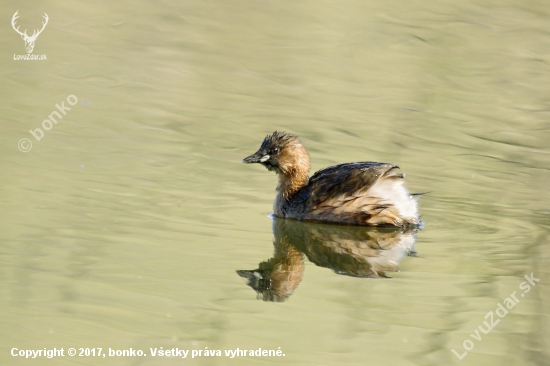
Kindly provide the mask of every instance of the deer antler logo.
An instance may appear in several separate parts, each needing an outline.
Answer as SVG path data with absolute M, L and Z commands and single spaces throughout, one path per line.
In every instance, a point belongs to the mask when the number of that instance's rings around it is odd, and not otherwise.
M 28 36 L 26 33 L 27 29 L 23 32 L 19 31 L 19 27 L 16 28 L 16 20 L 19 16 L 18 15 L 18 10 L 13 16 L 11 23 L 13 28 L 17 33 L 21 35 L 25 43 L 25 47 L 28 54 L 32 53 L 35 43 L 37 38 L 47 25 L 49 19 L 47 14 L 45 13 L 44 17 L 45 21 L 43 23 L 42 29 L 38 31 L 39 30 L 34 30 L 32 36 Z

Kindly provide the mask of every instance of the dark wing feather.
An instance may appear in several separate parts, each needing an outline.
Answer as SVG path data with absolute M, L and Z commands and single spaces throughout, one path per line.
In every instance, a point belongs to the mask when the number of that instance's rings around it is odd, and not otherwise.
M 396 165 L 374 162 L 357 162 L 332 166 L 315 173 L 311 178 L 306 188 L 310 188 L 309 197 L 310 204 L 314 206 L 338 196 L 349 195 L 359 191 L 364 191 L 371 187 L 379 178 L 386 175 L 392 170 L 398 168 Z
M 348 196 L 353 199 L 354 193 L 368 190 L 381 176 L 391 177 L 388 173 L 394 169 L 399 168 L 395 165 L 375 162 L 357 162 L 344 164 L 328 167 L 315 173 L 310 179 L 308 185 L 299 190 L 290 203 L 294 212 L 300 211 L 304 213 L 310 212 L 322 206 L 324 202 L 328 202 L 337 197 Z M 396 174 L 395 178 L 402 178 L 402 174 Z

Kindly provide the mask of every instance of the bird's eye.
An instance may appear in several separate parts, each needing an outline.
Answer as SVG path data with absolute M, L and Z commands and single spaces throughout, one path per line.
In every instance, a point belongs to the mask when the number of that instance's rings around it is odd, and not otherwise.
M 272 151 L 273 153 L 277 153 L 278 152 L 278 148 L 276 147 L 272 149 Z

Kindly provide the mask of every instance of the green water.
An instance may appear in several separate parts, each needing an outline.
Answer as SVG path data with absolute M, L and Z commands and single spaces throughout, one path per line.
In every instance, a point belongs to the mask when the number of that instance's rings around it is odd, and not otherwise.
M 550 10 L 544 1 L 398 1 L 383 2 L 108 1 L 82 2 L 3 1 L 0 34 L 1 111 L 0 144 L 0 365 L 245 365 L 268 364 L 325 365 L 546 365 L 549 359 L 550 237 L 550 103 L 548 84 L 550 77 Z M 313 172 L 329 165 L 354 161 L 382 161 L 400 165 L 412 192 L 431 192 L 419 201 L 425 227 L 417 233 L 357 234 L 319 227 L 277 228 L 270 217 L 277 177 L 260 166 L 241 165 L 241 159 L 257 150 L 265 134 L 282 129 L 299 135 L 310 154 Z M 191 350 L 282 349 L 283 357 L 152 357 L 150 348 Z M 18 9 L 20 29 L 38 29 L 46 12 L 50 21 L 36 40 L 34 55 L 48 55 L 45 61 L 14 60 L 14 55 L 26 55 L 24 42 L 9 23 Z M 281 287 L 263 300 L 266 284 L 239 276 L 236 270 L 252 273 L 271 258 Z M 479 341 L 469 336 L 515 291 L 519 302 Z M 69 357 L 67 349 L 144 350 L 144 357 Z M 14 350 L 65 349 L 65 357 L 27 359 L 10 355 Z M 62 101 L 69 108 L 48 131 L 41 125 Z M 521 297 L 520 285 L 530 273 L 540 281 Z M 18 142 L 25 137 L 33 144 L 29 152 L 19 151 Z M 463 354 L 465 339 L 474 345 L 461 361 L 452 351 Z M 43 129 L 39 142 L 28 130 Z

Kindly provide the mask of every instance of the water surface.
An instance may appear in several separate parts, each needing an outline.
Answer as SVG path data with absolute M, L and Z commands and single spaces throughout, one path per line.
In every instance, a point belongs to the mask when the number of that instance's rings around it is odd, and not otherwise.
M 549 140 L 550 14 L 544 2 L 489 1 L 415 2 L 397 0 L 388 2 L 317 2 L 169 1 L 131 2 L 4 2 L 1 30 L 1 164 L 3 171 L 0 192 L 0 363 L 14 365 L 174 365 L 183 363 L 204 365 L 289 363 L 305 365 L 545 365 L 548 359 L 550 258 Z M 241 165 L 241 159 L 257 150 L 264 136 L 278 129 L 298 134 L 312 157 L 312 172 L 333 164 L 355 161 L 385 161 L 401 166 L 412 192 L 431 192 L 420 200 L 425 227 L 415 235 L 414 256 L 406 245 L 377 276 L 354 276 L 326 263 L 323 248 L 298 239 L 300 281 L 282 302 L 263 301 L 235 271 L 253 269 L 276 254 L 270 213 L 277 178 L 260 166 Z M 184 349 L 283 349 L 285 357 L 257 358 L 198 357 L 193 359 L 140 357 L 72 357 L 27 360 L 9 355 L 12 348 L 25 349 L 97 347 L 119 349 L 179 348 Z M 470 337 L 489 311 L 494 311 L 531 273 L 541 281 L 479 342 Z M 8 24 L 17 9 L 22 30 L 39 26 L 45 11 L 50 22 L 36 41 L 35 54 L 47 54 L 47 61 L 13 61 L 13 54 L 25 54 L 24 43 Z M 39 141 L 30 135 L 71 94 L 79 100 Z M 371 251 L 336 231 L 327 233 L 335 248 Z M 475 346 L 461 361 L 450 350 L 463 354 L 466 338 Z M 23 137 L 34 143 L 26 154 L 16 146 Z

